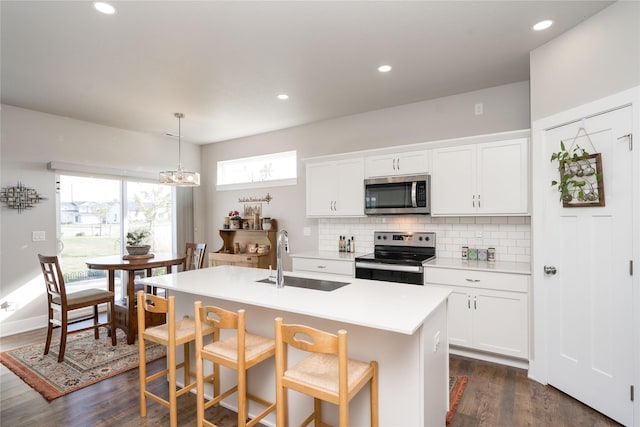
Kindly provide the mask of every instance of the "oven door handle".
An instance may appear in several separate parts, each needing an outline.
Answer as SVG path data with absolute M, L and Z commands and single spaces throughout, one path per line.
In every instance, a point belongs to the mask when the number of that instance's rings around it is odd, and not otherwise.
M 378 270 L 396 271 L 403 272 L 423 273 L 423 266 L 413 266 L 390 264 L 372 263 L 370 262 L 356 261 L 355 266 L 357 268 L 364 268 Z

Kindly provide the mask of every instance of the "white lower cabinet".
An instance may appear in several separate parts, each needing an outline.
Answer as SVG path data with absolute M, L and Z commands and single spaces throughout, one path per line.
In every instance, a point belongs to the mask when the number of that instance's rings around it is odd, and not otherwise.
M 342 275 L 352 277 L 354 276 L 354 260 L 345 260 L 327 259 L 317 258 L 292 258 L 292 268 L 294 272 L 300 271 L 305 272 L 311 272 L 331 274 Z
M 435 268 L 426 268 L 427 285 L 448 288 L 452 290 L 448 303 L 448 337 L 450 345 L 489 352 L 517 358 L 528 359 L 529 326 L 528 303 L 529 275 Z

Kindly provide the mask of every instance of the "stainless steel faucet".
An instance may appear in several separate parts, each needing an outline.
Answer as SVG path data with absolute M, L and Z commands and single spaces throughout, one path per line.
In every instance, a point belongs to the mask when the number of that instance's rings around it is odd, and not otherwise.
M 282 260 L 283 252 L 283 245 L 285 251 L 289 254 L 288 234 L 286 230 L 283 229 L 278 232 L 277 237 L 277 265 L 276 288 L 284 288 L 283 264 Z

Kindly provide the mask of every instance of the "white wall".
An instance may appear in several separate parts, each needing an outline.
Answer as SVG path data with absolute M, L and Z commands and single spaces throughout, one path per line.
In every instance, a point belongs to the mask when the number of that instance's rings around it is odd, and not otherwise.
M 531 119 L 534 121 L 639 85 L 640 79 L 640 1 L 619 1 L 579 25 L 530 53 Z
M 18 330 L 24 330 L 39 326 L 46 326 L 46 301 L 37 254 L 56 254 L 55 174 L 45 168 L 48 161 L 59 161 L 90 166 L 132 170 L 156 174 L 161 170 L 172 169 L 177 166 L 177 145 L 174 139 L 162 136 L 154 136 L 95 124 L 6 105 L 2 105 L 0 150 L 1 156 L 1 187 L 15 185 L 19 181 L 29 187 L 36 189 L 46 199 L 31 209 L 20 213 L 3 205 L 0 209 L 1 220 L 0 225 L 1 248 L 0 257 L 0 300 L 10 299 L 18 304 L 10 311 L 0 309 L 1 335 Z M 200 147 L 183 142 L 183 162 L 186 167 L 200 169 Z M 31 231 L 46 231 L 46 240 L 42 242 L 31 242 Z M 201 213 L 195 218 L 203 218 L 205 214 Z M 198 189 L 194 198 L 199 199 Z
M 298 161 L 298 185 L 255 190 L 215 191 L 215 166 L 217 161 L 253 155 L 297 149 L 299 159 L 334 154 L 461 137 L 525 129 L 529 128 L 529 82 L 521 82 L 472 92 L 339 118 L 278 131 L 204 146 L 202 152 L 203 175 L 202 179 L 206 190 L 206 207 L 209 221 L 206 235 L 208 242 L 215 242 L 210 250 L 218 250 L 222 244 L 217 232 L 229 210 L 242 208 L 237 197 L 262 196 L 268 192 L 274 197 L 269 205 L 263 204 L 264 215 L 279 219 L 278 227 L 288 229 L 292 253 L 318 249 L 318 219 L 306 219 L 304 165 L 302 161 Z M 479 102 L 484 103 L 484 115 L 478 116 L 474 115 L 474 105 Z M 303 236 L 303 227 L 311 227 L 311 237 Z M 290 260 L 284 267 L 290 270 Z

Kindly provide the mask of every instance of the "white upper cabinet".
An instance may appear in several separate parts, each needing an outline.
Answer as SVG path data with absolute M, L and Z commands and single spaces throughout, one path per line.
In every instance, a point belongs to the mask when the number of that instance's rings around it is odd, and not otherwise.
M 528 137 L 509 140 L 439 148 L 433 149 L 432 181 L 431 186 L 432 215 L 528 215 Z
M 379 155 L 366 157 L 365 164 L 365 178 L 399 175 L 424 174 L 428 172 L 428 150 L 419 151 L 403 152 L 384 155 Z
M 362 158 L 306 164 L 306 198 L 307 216 L 314 217 L 341 216 L 364 216 L 364 162 Z

